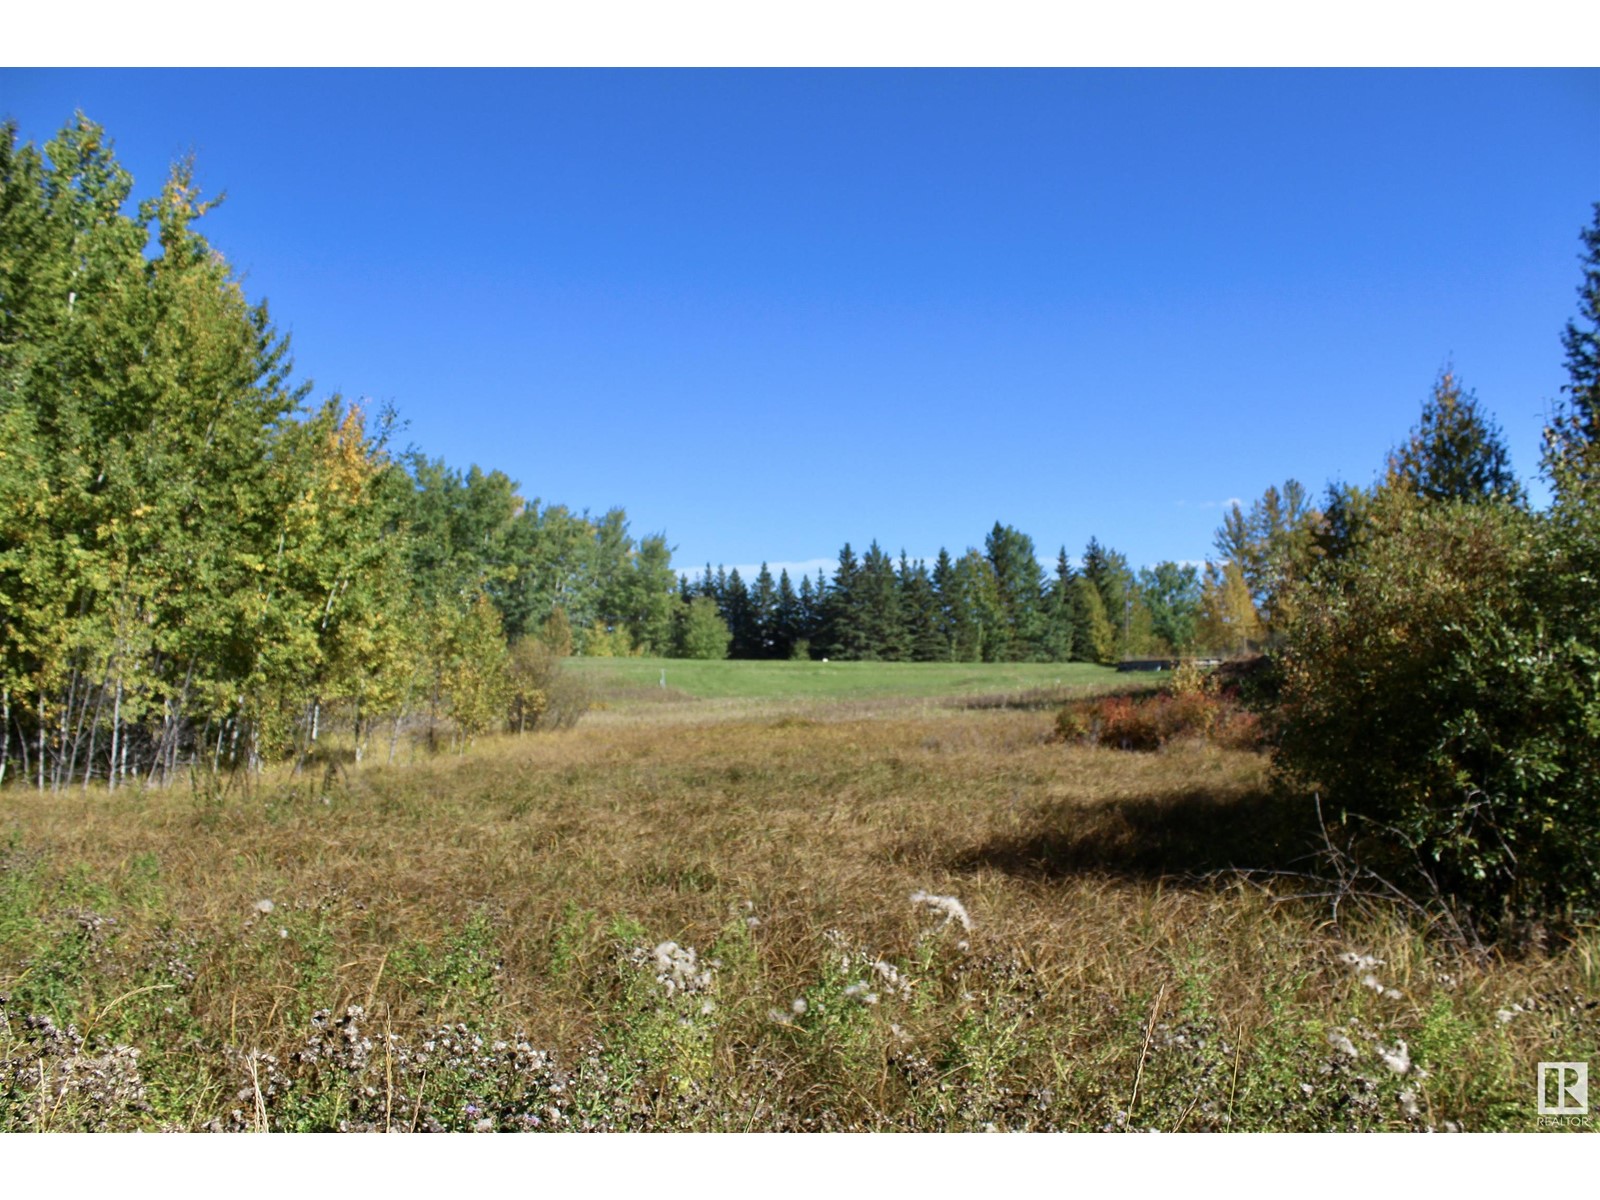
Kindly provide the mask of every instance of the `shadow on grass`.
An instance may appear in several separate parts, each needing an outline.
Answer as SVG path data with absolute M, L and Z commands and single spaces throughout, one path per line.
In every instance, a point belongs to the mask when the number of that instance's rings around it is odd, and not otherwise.
M 950 865 L 958 871 L 992 869 L 1020 877 L 1048 880 L 1085 876 L 1115 877 L 1140 881 L 1161 879 L 1199 882 L 1216 872 L 1304 870 L 1322 841 L 1314 807 L 1310 799 L 1259 792 L 1222 797 L 1198 790 L 1162 798 L 1115 801 L 1091 806 L 1063 805 L 1045 818 L 1046 827 L 1030 834 L 994 839 L 958 856 Z

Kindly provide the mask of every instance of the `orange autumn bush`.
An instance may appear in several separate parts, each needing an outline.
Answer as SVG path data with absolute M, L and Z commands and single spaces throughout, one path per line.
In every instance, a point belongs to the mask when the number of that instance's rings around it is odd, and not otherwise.
M 1069 703 L 1057 715 L 1055 732 L 1057 740 L 1083 742 L 1124 750 L 1153 751 L 1178 740 L 1203 741 L 1232 748 L 1259 749 L 1264 741 L 1258 715 L 1244 708 L 1232 690 L 1220 688 L 1214 678 L 1187 666 L 1179 668 L 1169 689 L 1143 696 L 1115 696 Z

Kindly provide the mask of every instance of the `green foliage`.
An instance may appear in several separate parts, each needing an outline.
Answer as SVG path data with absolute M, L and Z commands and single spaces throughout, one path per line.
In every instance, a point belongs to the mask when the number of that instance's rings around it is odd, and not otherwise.
M 1083 575 L 1077 580 L 1078 604 L 1083 616 L 1084 641 L 1077 651 L 1086 661 L 1112 666 L 1117 660 L 1117 633 L 1108 616 L 1101 592 L 1087 576 Z
M 953 565 L 946 602 L 950 613 L 952 659 L 965 662 L 999 662 L 996 651 L 1003 643 L 1003 613 L 998 585 L 993 568 L 986 558 L 975 549 L 970 549 Z
M 1135 596 L 1135 580 L 1124 555 L 1091 538 L 1083 557 L 1082 578 L 1093 588 L 1100 602 L 1100 612 L 1112 635 L 1112 647 L 1108 652 L 1104 645 L 1104 630 L 1099 627 L 1091 603 L 1085 605 L 1089 615 L 1091 661 L 1111 663 L 1129 652 L 1128 634 L 1131 630 L 1131 611 Z
M 501 965 L 493 921 L 486 909 L 480 908 L 474 911 L 460 931 L 446 943 L 433 976 L 435 983 L 448 998 L 448 1003 L 473 1013 L 491 1006 L 497 993 Z
M 1404 444 L 1391 455 L 1389 473 L 1392 482 L 1430 500 L 1522 502 L 1522 491 L 1514 476 L 1501 431 L 1481 412 L 1474 393 L 1463 391 L 1452 370 L 1446 369 L 1439 377 L 1423 410 L 1421 421 Z
M 1063 545 L 1059 551 L 1054 577 L 1044 603 L 1044 655 L 1047 660 L 1062 662 L 1087 657 L 1088 631 L 1082 596 L 1077 586 L 1078 574 L 1072 566 Z
M 1219 612 L 1227 617 L 1224 625 L 1232 641 L 1241 645 L 1275 630 L 1290 618 L 1294 583 L 1307 577 L 1318 559 L 1318 534 L 1322 527 L 1322 516 L 1311 504 L 1303 485 L 1291 478 L 1284 483 L 1282 490 L 1270 485 L 1261 498 L 1253 502 L 1247 515 L 1236 502 L 1227 514 L 1214 542 L 1220 560 L 1208 573 L 1219 583 L 1232 588 L 1225 577 L 1228 564 L 1236 565 L 1262 627 L 1259 634 L 1243 632 L 1251 623 L 1240 600 L 1230 594 L 1221 609 L 1213 609 L 1212 635 L 1219 632 L 1216 622 Z
M 925 562 L 909 563 L 903 551 L 897 572 L 897 584 L 900 595 L 900 609 L 904 623 L 904 643 L 908 660 L 919 662 L 938 662 L 948 659 L 948 649 L 941 629 L 942 617 L 939 599 Z
M 705 596 L 697 596 L 686 605 L 680 607 L 677 634 L 674 647 L 676 657 L 696 659 L 722 659 L 727 657 L 732 635 L 717 608 L 715 600 Z
M 751 657 L 767 658 L 778 657 L 777 614 L 779 599 L 778 587 L 766 564 L 762 563 L 755 583 L 750 594 L 751 630 Z
M 602 622 L 596 621 L 587 632 L 584 639 L 584 653 L 592 657 L 627 657 L 634 653 L 632 639 L 625 627 L 608 627 Z
M 1142 601 L 1148 610 L 1152 634 L 1158 651 L 1180 654 L 1192 651 L 1198 637 L 1202 589 L 1196 566 L 1163 562 L 1140 571 L 1139 590 Z
M 719 590 L 719 610 L 730 634 L 729 656 L 745 658 L 759 657 L 759 633 L 749 591 L 736 568 L 727 575 L 723 585 Z
M 558 653 L 560 630 L 555 628 L 556 647 L 542 637 L 521 639 L 510 647 L 506 665 L 509 696 L 507 727 L 509 731 L 521 733 L 537 728 L 563 729 L 572 727 L 589 705 L 588 690 L 582 679 L 573 676 L 564 669 L 565 657 Z
M 1564 397 L 1546 434 L 1543 464 L 1559 496 L 1588 495 L 1591 503 L 1600 484 L 1600 202 L 1595 202 L 1591 224 L 1581 231 L 1583 278 L 1578 290 L 1579 306 L 1577 319 L 1567 321 L 1562 336 L 1568 382 L 1562 389 Z
M 1215 563 L 1208 563 L 1202 591 L 1197 633 L 1200 645 L 1211 651 L 1229 654 L 1243 654 L 1254 648 L 1264 639 L 1265 631 L 1252 598 L 1241 564 L 1230 559 L 1220 569 Z
M 1039 658 L 1043 652 L 1044 616 L 1042 609 L 1043 579 L 1032 539 L 1011 526 L 997 522 L 985 539 L 985 555 L 993 571 L 999 608 L 1002 616 L 992 658 L 1001 661 L 1029 661 Z
M 857 652 L 850 656 L 869 661 L 901 661 L 909 656 L 899 587 L 892 560 L 874 540 L 862 560 L 860 574 L 855 585 L 855 627 L 860 640 Z
M 1600 900 L 1600 672 L 1600 609 L 1593 605 L 1594 517 L 1563 523 L 1496 502 L 1417 502 L 1401 491 L 1380 500 L 1369 540 L 1330 568 L 1288 628 L 1281 656 L 1280 763 L 1297 777 L 1322 786 L 1328 799 L 1419 864 L 1430 885 L 1463 904 L 1487 928 L 1523 918 L 1592 916 Z

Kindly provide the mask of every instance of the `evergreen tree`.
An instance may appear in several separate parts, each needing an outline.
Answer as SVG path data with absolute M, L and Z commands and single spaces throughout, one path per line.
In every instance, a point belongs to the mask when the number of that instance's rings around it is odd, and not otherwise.
M 1037 560 L 1032 539 L 1010 526 L 996 522 L 985 542 L 986 556 L 993 570 L 1003 619 L 994 639 L 996 658 L 1011 661 L 1030 661 L 1042 657 L 1044 635 L 1042 570 Z
M 941 616 L 938 601 L 926 564 L 920 560 L 911 565 L 902 550 L 897 578 L 904 629 L 904 641 L 907 659 L 918 662 L 935 662 L 947 659 L 948 649 L 940 632 Z
M 856 592 L 858 618 L 862 641 L 859 657 L 872 660 L 899 661 L 906 657 L 904 621 L 900 607 L 899 589 L 892 560 L 874 539 L 862 561 Z
M 840 551 L 838 568 L 822 602 L 821 627 L 819 635 L 824 657 L 845 660 L 862 659 L 868 648 L 862 621 L 859 591 L 861 568 L 848 541 Z
M 797 643 L 806 637 L 803 596 L 809 591 L 809 581 L 803 576 L 801 594 L 796 594 L 786 568 L 780 571 L 773 621 L 773 653 L 776 658 L 785 659 L 792 657 Z
M 735 567 L 727 574 L 723 594 L 722 615 L 731 635 L 728 657 L 744 659 L 759 657 L 760 650 L 751 595 Z
M 767 564 L 763 562 L 750 597 L 751 611 L 751 640 L 754 657 L 770 659 L 778 656 L 778 591 Z
M 1600 484 L 1600 201 L 1594 204 L 1592 223 L 1581 232 L 1583 279 L 1578 289 L 1579 303 L 1578 319 L 1568 321 L 1561 336 L 1569 382 L 1561 388 L 1564 396 L 1545 435 L 1544 468 L 1560 497 L 1565 493 L 1580 493 L 1593 502 L 1593 493 Z
M 820 577 L 818 587 L 813 587 L 810 576 L 802 576 L 798 597 L 798 617 L 795 642 L 805 641 L 809 646 L 814 646 L 819 640 L 820 618 Z
M 946 549 L 941 547 L 931 574 L 931 579 L 938 610 L 938 636 L 944 651 L 943 660 L 956 661 L 956 611 L 953 605 L 956 588 L 954 563 Z
M 1515 478 L 1500 429 L 1481 411 L 1473 392 L 1464 392 L 1452 371 L 1447 368 L 1435 383 L 1419 423 L 1406 442 L 1390 456 L 1389 471 L 1391 480 L 1428 500 L 1501 501 L 1516 504 L 1522 501 L 1522 491 Z
M 1050 661 L 1065 662 L 1079 657 L 1079 647 L 1087 645 L 1084 615 L 1077 583 L 1079 576 L 1072 566 L 1063 546 L 1059 551 L 1054 575 L 1045 605 L 1043 650 Z
M 1101 544 L 1092 536 L 1084 555 L 1083 575 L 1099 594 L 1103 616 L 1113 631 L 1115 648 L 1111 661 L 1127 652 L 1134 601 L 1134 578 L 1124 555 Z M 1096 642 L 1095 661 L 1107 662 Z
M 1340 482 L 1330 482 L 1325 491 L 1320 520 L 1312 536 L 1311 561 L 1341 560 L 1354 551 L 1367 535 L 1374 495 L 1368 490 Z

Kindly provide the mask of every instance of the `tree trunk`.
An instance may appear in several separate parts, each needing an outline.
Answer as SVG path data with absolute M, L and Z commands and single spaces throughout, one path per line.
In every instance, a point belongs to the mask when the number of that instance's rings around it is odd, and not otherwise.
M 119 678 L 117 683 L 114 704 L 112 738 L 108 768 L 108 790 L 114 793 L 117 783 L 117 768 L 119 744 L 121 740 L 121 714 L 122 684 Z

